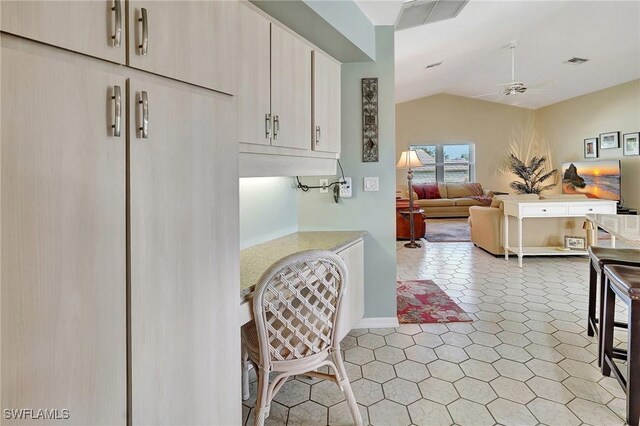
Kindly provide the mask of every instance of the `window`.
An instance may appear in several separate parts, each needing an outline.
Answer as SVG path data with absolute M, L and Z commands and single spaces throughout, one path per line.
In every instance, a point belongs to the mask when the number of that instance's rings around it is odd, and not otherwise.
M 409 148 L 415 150 L 423 166 L 414 169 L 414 183 L 432 183 L 436 182 L 445 183 L 456 183 L 471 182 L 475 181 L 475 144 L 434 144 L 432 145 L 411 145 Z

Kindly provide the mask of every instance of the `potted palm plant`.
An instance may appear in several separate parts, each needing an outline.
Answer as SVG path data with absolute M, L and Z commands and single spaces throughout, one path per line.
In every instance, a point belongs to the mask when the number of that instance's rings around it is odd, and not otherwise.
M 556 176 L 558 172 L 556 168 L 548 172 L 545 166 L 547 159 L 544 155 L 540 157 L 534 156 L 527 164 L 522 161 L 515 155 L 512 152 L 509 157 L 508 169 L 523 181 L 514 181 L 510 183 L 510 187 L 520 194 L 539 194 L 543 191 L 554 188 L 557 184 L 555 183 L 544 185 L 544 182 L 551 178 Z

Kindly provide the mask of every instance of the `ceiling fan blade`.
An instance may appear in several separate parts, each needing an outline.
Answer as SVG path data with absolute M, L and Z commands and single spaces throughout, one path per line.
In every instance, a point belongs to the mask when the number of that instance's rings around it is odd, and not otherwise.
M 502 94 L 502 92 L 500 91 L 495 91 L 497 92 L 492 92 L 484 94 L 471 96 L 471 98 L 479 98 L 491 96 L 494 96 Z

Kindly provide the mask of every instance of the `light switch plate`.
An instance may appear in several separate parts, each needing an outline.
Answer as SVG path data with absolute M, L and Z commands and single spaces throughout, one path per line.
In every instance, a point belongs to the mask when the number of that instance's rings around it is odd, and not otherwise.
M 364 191 L 379 191 L 379 177 L 364 177 Z
M 340 197 L 343 198 L 351 198 L 352 196 L 352 178 L 348 177 L 343 178 L 347 182 L 344 184 L 340 184 Z

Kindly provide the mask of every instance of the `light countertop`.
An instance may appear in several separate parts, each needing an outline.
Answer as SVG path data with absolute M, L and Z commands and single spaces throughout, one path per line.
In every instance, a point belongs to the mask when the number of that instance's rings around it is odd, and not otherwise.
M 640 216 L 636 215 L 597 214 L 587 214 L 586 218 L 593 223 L 613 236 L 623 240 L 634 246 L 640 247 Z
M 260 276 L 274 263 L 284 257 L 297 252 L 313 249 L 320 249 L 332 251 L 337 251 L 366 236 L 366 231 L 317 231 L 315 232 L 298 232 L 244 249 L 240 251 L 240 292 L 241 300 L 245 300 L 247 295 L 251 293 Z

